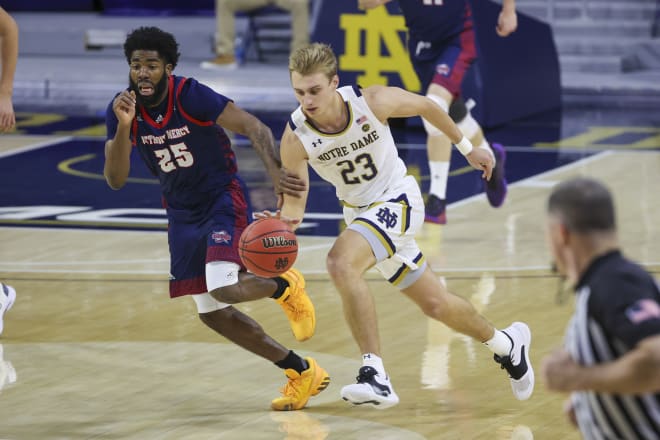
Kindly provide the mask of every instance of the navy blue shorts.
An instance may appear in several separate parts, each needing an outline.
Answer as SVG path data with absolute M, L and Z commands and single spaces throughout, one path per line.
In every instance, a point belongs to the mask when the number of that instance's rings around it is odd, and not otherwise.
M 206 262 L 217 261 L 233 262 L 241 266 L 241 270 L 245 269 L 239 257 L 238 246 L 240 235 L 252 219 L 252 213 L 244 184 L 238 179 L 234 179 L 228 186 L 227 190 L 220 194 L 211 206 L 205 206 L 195 211 L 182 211 L 168 208 L 168 236 L 170 255 L 170 298 L 207 292 L 205 273 Z
M 461 33 L 441 43 L 420 41 L 410 38 L 408 42 L 408 48 L 413 66 L 422 85 L 422 93 L 425 93 L 431 83 L 437 84 L 448 90 L 455 98 L 460 95 L 462 82 L 469 68 L 476 58 L 475 36 L 471 22 L 470 20 Z

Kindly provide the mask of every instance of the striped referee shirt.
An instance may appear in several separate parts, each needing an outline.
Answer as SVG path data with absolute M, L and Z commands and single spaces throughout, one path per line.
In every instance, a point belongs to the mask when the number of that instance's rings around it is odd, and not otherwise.
M 586 366 L 613 361 L 627 353 L 645 338 L 660 334 L 660 289 L 651 275 L 638 265 L 623 257 L 619 251 L 613 251 L 594 260 L 578 283 L 575 312 L 568 326 L 565 342 L 567 349 L 578 363 Z M 660 394 L 624 395 L 586 391 L 574 392 L 571 398 L 579 427 L 585 439 L 637 439 L 660 440 Z

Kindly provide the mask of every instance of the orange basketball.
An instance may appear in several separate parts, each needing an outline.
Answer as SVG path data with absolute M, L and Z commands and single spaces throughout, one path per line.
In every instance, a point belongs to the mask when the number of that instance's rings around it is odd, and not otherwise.
M 296 236 L 287 223 L 275 218 L 258 219 L 249 225 L 243 232 L 240 238 L 238 247 L 241 260 L 248 270 L 258 276 L 271 278 L 282 274 L 292 267 L 296 259 L 298 251 L 298 244 Z

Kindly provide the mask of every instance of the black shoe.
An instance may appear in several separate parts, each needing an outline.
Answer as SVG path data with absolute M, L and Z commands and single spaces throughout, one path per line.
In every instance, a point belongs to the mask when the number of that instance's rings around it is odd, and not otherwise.
M 436 196 L 432 194 L 429 194 L 425 207 L 425 222 L 440 224 L 446 224 L 447 221 L 446 216 L 446 199 L 441 199 Z
M 505 174 L 506 151 L 501 144 L 494 143 L 490 145 L 496 160 L 496 165 L 489 181 L 485 181 L 487 199 L 492 207 L 498 207 L 502 205 L 507 195 L 507 182 Z

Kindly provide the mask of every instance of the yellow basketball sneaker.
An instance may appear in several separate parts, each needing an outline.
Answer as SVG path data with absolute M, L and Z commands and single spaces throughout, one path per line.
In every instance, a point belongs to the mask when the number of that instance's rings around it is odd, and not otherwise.
M 295 337 L 299 341 L 304 341 L 312 337 L 315 331 L 315 310 L 313 305 L 305 290 L 305 281 L 303 275 L 297 270 L 292 268 L 280 276 L 290 284 L 281 297 L 276 299 L 286 314 Z
M 292 369 L 286 369 L 285 371 L 288 381 L 281 390 L 282 396 L 275 399 L 271 402 L 271 408 L 280 411 L 289 411 L 302 409 L 306 404 L 311 396 L 315 396 L 328 387 L 330 382 L 330 378 L 327 372 L 317 364 L 315 360 L 310 357 L 305 358 L 309 366 L 308 369 L 299 374 L 298 372 Z

